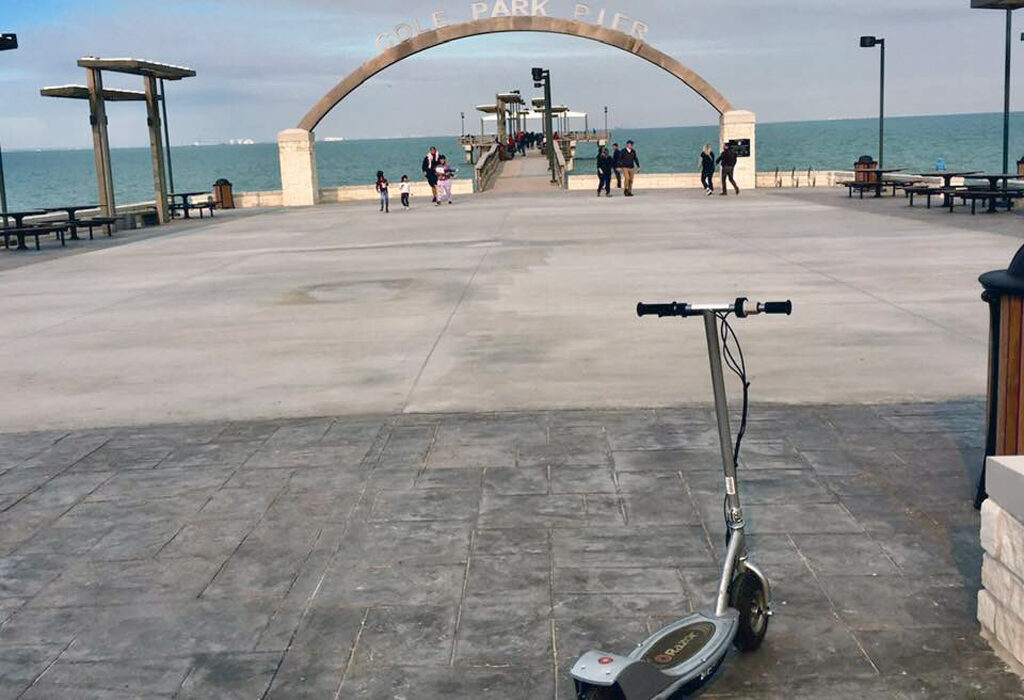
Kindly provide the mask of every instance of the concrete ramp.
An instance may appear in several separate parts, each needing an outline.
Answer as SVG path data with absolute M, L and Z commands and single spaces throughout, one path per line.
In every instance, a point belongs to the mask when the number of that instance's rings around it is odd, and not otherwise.
M 494 184 L 490 191 L 501 193 L 535 193 L 558 189 L 556 185 L 552 185 L 548 164 L 548 160 L 538 151 L 532 150 L 524 157 L 518 156 L 512 160 L 503 162 L 498 177 L 494 179 Z

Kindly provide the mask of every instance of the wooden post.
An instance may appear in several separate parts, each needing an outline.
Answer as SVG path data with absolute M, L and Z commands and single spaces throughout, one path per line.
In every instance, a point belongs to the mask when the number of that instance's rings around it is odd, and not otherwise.
M 156 78 L 152 76 L 145 76 L 145 90 L 147 110 L 147 121 L 149 132 L 154 183 L 154 189 L 158 220 L 160 224 L 168 223 L 170 217 L 167 204 L 167 189 L 166 185 L 164 155 L 162 139 L 159 98 Z
M 90 67 L 87 71 L 87 84 L 89 92 L 90 118 L 94 147 L 94 161 L 96 174 L 99 205 L 104 211 L 104 216 L 111 217 L 117 216 L 112 176 L 105 104 L 102 94 L 103 84 L 101 70 Z

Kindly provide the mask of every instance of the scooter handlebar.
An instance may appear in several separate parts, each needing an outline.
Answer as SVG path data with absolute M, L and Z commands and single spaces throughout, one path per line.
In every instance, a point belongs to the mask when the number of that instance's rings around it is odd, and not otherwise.
M 735 313 L 737 317 L 742 318 L 753 315 L 764 314 L 777 314 L 792 315 L 792 304 L 791 300 L 781 301 L 751 303 L 743 296 L 731 303 L 725 304 L 692 304 L 683 302 L 659 303 L 649 304 L 641 302 L 637 303 L 637 315 L 641 317 L 649 315 L 656 315 L 660 317 L 686 317 L 699 315 L 706 312 L 723 313 Z
M 649 315 L 655 315 L 662 317 L 678 316 L 683 317 L 691 315 L 688 304 L 675 302 L 665 303 L 646 304 L 642 302 L 638 302 L 637 307 L 637 315 L 641 317 Z
M 783 314 L 788 316 L 792 314 L 792 303 L 789 299 L 785 301 L 769 302 L 763 302 L 763 313 L 768 314 Z

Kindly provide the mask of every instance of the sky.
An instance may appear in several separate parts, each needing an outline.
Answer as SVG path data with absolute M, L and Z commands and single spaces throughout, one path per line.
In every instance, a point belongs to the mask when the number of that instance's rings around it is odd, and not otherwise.
M 233 139 L 275 140 L 278 130 L 293 127 L 316 101 L 347 74 L 380 52 L 375 39 L 402 22 L 429 27 L 432 13 L 443 10 L 450 24 L 471 18 L 471 0 L 0 0 L 0 32 L 17 32 L 21 48 L 0 53 L 0 144 L 4 149 L 91 148 L 86 102 L 39 97 L 42 86 L 85 83 L 84 71 L 75 64 L 80 56 L 134 57 L 194 67 L 198 77 L 167 84 L 171 143 L 218 143 Z M 617 12 L 651 26 L 646 41 L 699 73 L 738 108 L 754 110 L 762 122 L 878 116 L 878 50 L 860 49 L 857 37 L 866 33 L 887 39 L 887 115 L 993 112 L 1002 111 L 1004 20 L 1002 11 L 971 10 L 964 0 L 588 0 L 592 18 L 603 8 L 608 19 Z M 529 68 L 539 64 L 551 70 L 555 102 L 592 114 L 591 126 L 601 126 L 606 105 L 611 128 L 716 124 L 718 114 L 684 84 L 645 61 L 620 50 L 577 37 L 520 33 L 470 38 L 425 51 L 385 70 L 340 103 L 317 128 L 317 137 L 376 138 L 459 134 L 461 112 L 466 112 L 467 130 L 480 129 L 473 107 L 492 101 L 495 92 L 517 89 L 534 94 Z M 145 106 L 133 103 L 108 104 L 112 146 L 147 146 Z M 1015 110 L 1024 108 L 1024 12 L 1019 12 L 1014 32 Z M 546 0 L 549 16 L 572 17 L 575 0 Z M 141 89 L 141 77 L 108 74 L 107 87 Z M 501 0 L 486 0 L 490 11 Z

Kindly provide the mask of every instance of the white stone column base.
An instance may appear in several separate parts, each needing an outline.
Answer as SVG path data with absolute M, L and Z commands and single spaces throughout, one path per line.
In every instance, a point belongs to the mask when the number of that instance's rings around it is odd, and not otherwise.
M 310 206 L 320 203 L 320 195 L 315 154 L 315 138 L 312 132 L 301 129 L 288 129 L 278 133 L 279 158 L 282 189 L 282 205 L 287 206 Z
M 732 110 L 721 115 L 719 153 L 727 141 L 735 139 L 750 139 L 750 156 L 738 158 L 734 176 L 737 184 L 741 190 L 756 188 L 756 116 L 754 112 L 743 110 Z M 719 179 L 715 187 L 720 187 L 720 172 L 715 174 Z

